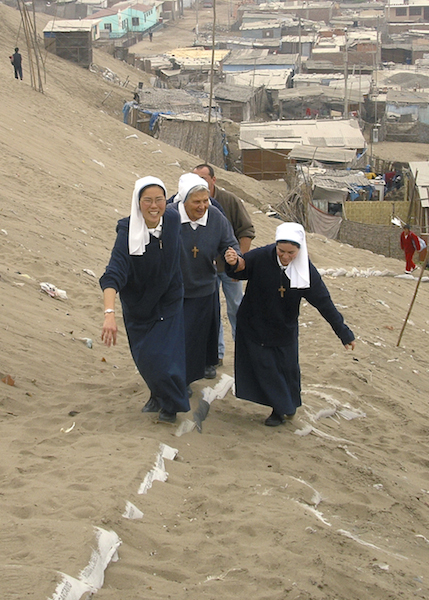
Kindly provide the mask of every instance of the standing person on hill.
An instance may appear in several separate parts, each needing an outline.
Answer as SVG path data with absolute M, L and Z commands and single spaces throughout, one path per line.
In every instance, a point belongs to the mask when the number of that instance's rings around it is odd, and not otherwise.
M 159 421 L 174 423 L 178 411 L 187 412 L 190 408 L 186 386 L 185 345 L 183 310 L 183 282 L 180 268 L 181 228 L 179 216 L 172 206 L 166 209 L 166 188 L 160 179 L 148 176 L 136 181 L 133 194 L 130 217 L 118 221 L 117 236 L 108 266 L 100 281 L 104 296 L 104 320 L 101 337 L 106 346 L 116 345 L 117 329 L 115 317 L 115 294 L 120 293 L 123 316 L 133 359 L 151 394 L 142 412 L 159 412 Z
M 304 228 L 299 223 L 284 223 L 276 229 L 276 243 L 252 250 L 240 258 L 232 248 L 226 251 L 227 272 L 230 276 L 248 280 L 244 297 L 237 314 L 237 326 L 235 346 L 235 381 L 237 397 L 271 407 L 273 412 L 265 421 L 265 425 L 273 427 L 285 422 L 285 416 L 291 418 L 301 404 L 300 369 L 298 359 L 298 321 L 300 302 L 303 297 L 316 308 L 332 328 L 347 350 L 355 347 L 354 334 L 345 324 L 343 318 L 334 305 L 327 289 L 314 265 L 309 261 Z
M 182 225 L 181 267 L 184 281 L 184 304 L 187 384 L 205 377 L 207 366 L 216 365 L 218 361 L 218 345 L 220 310 L 216 268 L 214 262 L 219 254 L 223 256 L 228 247 L 233 247 L 237 253 L 241 253 L 231 225 L 225 216 L 214 206 L 210 204 L 208 184 L 205 180 L 192 172 L 180 176 L 178 191 L 173 205 L 179 213 Z
M 20 48 L 16 47 L 14 53 L 10 58 L 12 64 L 14 68 L 14 74 L 16 79 L 20 79 L 21 80 L 23 79 L 22 68 L 22 57 L 20 53 L 19 54 L 19 49 Z
M 401 249 L 404 251 L 406 264 L 405 273 L 408 274 L 412 273 L 417 267 L 413 261 L 413 256 L 416 251 L 420 251 L 420 244 L 418 236 L 411 231 L 409 223 L 403 226 L 403 230 L 400 237 L 400 241 Z
M 250 217 L 242 201 L 234 194 L 215 185 L 216 179 L 213 168 L 205 163 L 196 166 L 193 171 L 208 182 L 210 197 L 217 201 L 223 209 L 227 218 L 231 224 L 242 254 L 250 250 L 251 241 L 255 236 L 255 230 Z M 236 315 L 243 296 L 242 282 L 231 279 L 225 274 L 225 260 L 220 256 L 216 259 L 219 289 L 221 285 L 226 299 L 228 317 L 231 327 L 233 340 L 235 339 L 236 321 Z M 218 351 L 220 364 L 222 364 L 225 351 L 224 334 L 222 320 L 220 326 Z M 206 376 L 216 374 L 214 365 L 207 369 Z

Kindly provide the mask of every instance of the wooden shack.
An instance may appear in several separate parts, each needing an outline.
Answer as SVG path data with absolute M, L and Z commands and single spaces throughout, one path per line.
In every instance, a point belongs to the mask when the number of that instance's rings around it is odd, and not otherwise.
M 44 38 L 44 46 L 46 50 L 64 59 L 77 63 L 82 66 L 88 68 L 92 62 L 92 41 L 99 38 L 98 21 L 93 20 L 89 22 L 78 20 L 60 20 L 58 21 L 50 21 L 43 30 Z

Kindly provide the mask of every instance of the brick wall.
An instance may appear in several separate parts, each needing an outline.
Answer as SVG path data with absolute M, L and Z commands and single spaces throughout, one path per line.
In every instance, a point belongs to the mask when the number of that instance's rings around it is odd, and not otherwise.
M 338 237 L 338 241 L 349 244 L 354 247 L 370 250 L 375 253 L 394 258 L 403 259 L 405 253 L 400 249 L 399 240 L 402 229 L 393 225 L 388 226 L 384 225 L 371 225 L 347 220 L 344 220 L 341 225 Z
M 404 259 L 404 254 L 400 247 L 400 235 L 403 229 L 390 223 L 393 215 L 406 222 L 408 217 L 409 202 L 403 201 L 391 202 L 387 200 L 383 202 L 374 201 L 358 202 L 345 202 L 346 218 L 341 225 L 338 237 L 338 241 L 352 245 L 353 247 L 366 249 L 378 254 L 393 258 Z M 414 233 L 421 235 L 420 228 L 412 226 Z

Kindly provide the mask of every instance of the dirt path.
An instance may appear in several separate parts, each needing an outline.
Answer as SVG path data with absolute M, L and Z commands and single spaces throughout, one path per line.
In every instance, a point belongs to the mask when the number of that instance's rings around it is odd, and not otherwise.
M 147 36 L 140 42 L 131 47 L 129 51 L 146 56 L 161 53 L 179 47 L 183 47 L 192 46 L 196 39 L 196 34 L 195 29 L 198 21 L 198 29 L 200 33 L 204 32 L 207 25 L 211 25 L 213 21 L 213 9 L 204 8 L 200 5 L 197 12 L 194 8 L 184 9 L 184 15 L 177 20 L 166 23 L 164 27 L 154 33 L 152 43 Z M 228 23 L 228 15 L 229 3 L 225 1 L 218 1 L 216 7 L 216 20 L 218 25 L 226 26 Z

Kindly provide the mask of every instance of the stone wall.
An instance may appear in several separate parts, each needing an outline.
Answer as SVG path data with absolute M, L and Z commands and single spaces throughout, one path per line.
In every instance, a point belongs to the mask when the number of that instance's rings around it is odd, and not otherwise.
M 371 225 L 343 219 L 338 236 L 338 241 L 349 244 L 354 247 L 370 250 L 376 254 L 380 254 L 389 257 L 400 259 L 404 259 L 404 254 L 400 247 L 400 235 L 402 230 L 398 226 L 392 225 Z

